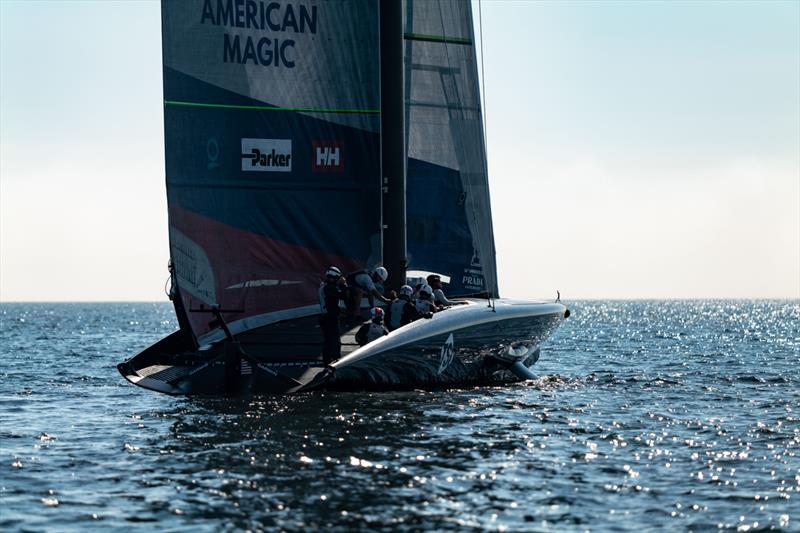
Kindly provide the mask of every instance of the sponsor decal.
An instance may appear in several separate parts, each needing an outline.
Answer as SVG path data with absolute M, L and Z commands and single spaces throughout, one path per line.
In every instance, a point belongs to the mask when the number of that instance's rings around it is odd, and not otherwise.
M 207 160 L 207 169 L 211 170 L 220 166 L 219 160 L 220 154 L 220 149 L 219 144 L 216 138 L 213 137 L 208 139 L 206 146 Z
M 473 255 L 470 263 L 470 267 L 464 269 L 462 279 L 462 285 L 469 290 L 483 293 L 485 284 L 483 275 L 481 262 L 476 248 L 474 248 Z
M 241 138 L 242 160 L 242 171 L 283 172 L 290 172 L 292 169 L 292 143 L 291 139 L 259 139 Z
M 343 149 L 343 143 L 338 141 L 313 141 L 311 154 L 312 160 L 312 172 L 341 172 L 344 170 Z
M 299 54 L 295 52 L 296 39 L 305 34 L 316 35 L 318 23 L 318 6 L 305 3 L 281 3 L 262 0 L 204 0 L 200 14 L 200 24 L 225 28 L 222 35 L 221 54 L 223 62 L 244 65 L 250 64 L 265 67 L 294 68 Z
M 471 261 L 471 267 L 480 268 L 481 268 L 481 264 L 478 252 L 476 248 L 474 248 L 473 251 L 473 255 Z
M 454 338 L 451 332 L 445 343 L 442 347 L 440 353 L 440 362 L 438 370 L 437 375 L 441 375 L 450 365 L 454 357 Z

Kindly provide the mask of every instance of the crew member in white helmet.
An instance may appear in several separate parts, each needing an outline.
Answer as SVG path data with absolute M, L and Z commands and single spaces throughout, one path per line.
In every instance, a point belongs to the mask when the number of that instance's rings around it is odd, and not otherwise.
M 388 278 L 388 271 L 383 266 L 379 266 L 373 269 L 365 269 L 356 271 L 349 274 L 346 279 L 350 292 L 347 303 L 348 313 L 353 316 L 359 315 L 361 299 L 366 295 L 368 299 L 370 307 L 374 307 L 376 298 L 387 305 L 392 301 L 382 295 L 376 286 L 376 283 L 384 283 Z
M 418 312 L 422 314 L 434 313 L 439 310 L 433 300 L 433 290 L 427 283 L 420 288 L 415 305 Z
M 322 355 L 324 364 L 328 365 L 341 356 L 341 346 L 339 322 L 340 309 L 339 302 L 345 300 L 347 296 L 346 283 L 339 269 L 332 265 L 325 271 L 325 279 L 321 284 L 319 290 L 319 298 L 321 311 L 319 322 L 323 337 Z
M 413 290 L 409 285 L 403 285 L 399 290 L 399 294 L 389 307 L 388 317 L 386 321 L 388 329 L 391 331 L 410 323 L 420 318 L 431 318 L 433 314 L 429 313 L 422 314 L 418 311 L 412 298 Z

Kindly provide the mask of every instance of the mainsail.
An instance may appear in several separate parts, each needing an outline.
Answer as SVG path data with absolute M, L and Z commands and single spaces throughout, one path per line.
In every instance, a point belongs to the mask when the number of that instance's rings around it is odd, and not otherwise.
M 368 1 L 328 1 L 272 2 L 257 0 L 170 0 L 162 3 L 166 173 L 171 253 L 178 292 L 193 333 L 201 342 L 213 334 L 209 314 L 194 311 L 219 305 L 234 333 L 276 321 L 315 313 L 320 270 L 331 263 L 348 270 L 380 262 L 380 124 L 378 36 L 378 2 Z
M 405 64 L 407 145 L 407 237 L 410 269 L 436 272 L 450 276 L 449 294 L 458 295 L 484 293 L 498 297 L 494 242 L 490 205 L 478 76 L 471 7 L 469 0 L 405 0 Z

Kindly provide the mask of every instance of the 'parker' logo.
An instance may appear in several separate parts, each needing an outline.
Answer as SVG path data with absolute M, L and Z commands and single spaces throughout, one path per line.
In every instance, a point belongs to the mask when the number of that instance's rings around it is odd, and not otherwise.
M 342 172 L 344 169 L 344 163 L 343 156 L 344 146 L 342 142 L 336 141 L 312 141 L 312 172 Z
M 283 172 L 290 172 L 292 169 L 292 143 L 291 139 L 255 139 L 241 138 L 242 157 L 242 171 Z

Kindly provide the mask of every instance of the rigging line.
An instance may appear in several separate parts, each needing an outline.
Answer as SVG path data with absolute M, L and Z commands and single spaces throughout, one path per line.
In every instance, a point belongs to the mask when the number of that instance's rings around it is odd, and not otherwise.
M 172 288 L 172 283 L 169 283 L 173 280 L 172 265 L 170 259 L 168 262 L 168 269 L 169 273 L 168 277 L 165 281 L 164 288 L 165 293 L 172 301 L 172 294 L 171 296 Z M 168 286 L 167 288 L 168 283 L 170 286 L 168 290 Z
M 479 30 L 481 58 L 481 74 L 482 90 L 483 122 L 484 149 L 486 153 L 487 165 L 488 168 L 488 154 L 487 129 L 488 124 L 487 119 L 486 96 L 486 80 L 484 66 L 484 44 L 482 28 L 482 4 L 481 0 L 478 0 L 479 14 Z
M 488 179 L 488 146 L 487 131 L 488 125 L 487 118 L 486 95 L 486 81 L 484 65 L 484 41 L 483 37 L 482 6 L 481 0 L 478 0 L 479 14 L 479 30 L 480 46 L 481 68 L 481 75 L 482 89 L 481 93 L 482 99 L 483 129 L 484 150 L 486 163 L 487 181 Z M 489 301 L 494 312 L 495 309 L 494 300 L 490 296 Z M 487 286 L 487 294 L 489 292 Z

